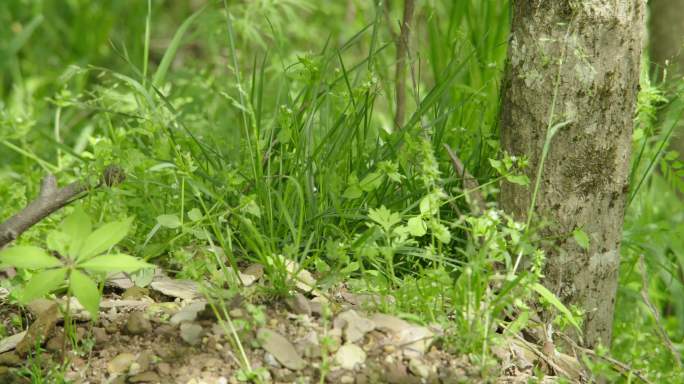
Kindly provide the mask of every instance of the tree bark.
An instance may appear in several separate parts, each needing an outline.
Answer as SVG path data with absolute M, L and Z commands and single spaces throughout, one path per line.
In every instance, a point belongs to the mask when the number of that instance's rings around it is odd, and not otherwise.
M 567 305 L 576 305 L 585 311 L 583 345 L 593 348 L 600 343 L 610 345 L 613 314 L 618 279 L 619 253 L 628 180 L 634 110 L 638 89 L 640 60 L 645 23 L 645 0 L 560 0 L 556 1 L 521 0 L 513 2 L 512 36 L 510 42 L 506 79 L 504 83 L 501 134 L 503 148 L 513 155 L 528 155 L 529 161 L 528 174 L 534 185 L 548 131 L 555 123 L 568 123 L 551 139 L 533 212 L 536 218 L 546 218 L 551 223 L 542 233 L 555 241 L 548 248 L 544 284 Z M 502 208 L 519 219 L 527 218 L 533 195 L 532 189 L 505 182 L 501 190 Z M 575 242 L 571 234 L 578 227 L 590 236 L 590 245 L 585 250 Z

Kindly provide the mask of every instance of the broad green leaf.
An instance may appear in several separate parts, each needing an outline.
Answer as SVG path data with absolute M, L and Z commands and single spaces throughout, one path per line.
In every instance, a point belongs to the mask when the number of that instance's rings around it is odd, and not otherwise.
M 163 227 L 170 228 L 168 229 L 173 229 L 177 228 L 181 226 L 181 222 L 178 216 L 174 214 L 163 214 L 165 215 L 160 215 L 156 217 L 157 223 Z
M 578 245 L 584 249 L 588 249 L 590 242 L 590 238 L 582 229 L 578 228 L 573 231 L 573 236 Z
M 539 283 L 535 283 L 530 287 L 539 294 L 543 299 L 549 303 L 564 315 L 565 318 L 580 332 L 581 332 L 580 326 L 577 322 L 568 308 L 550 291 L 545 287 Z
M 117 221 L 105 224 L 93 232 L 85 239 L 77 258 L 77 260 L 87 259 L 106 251 L 125 237 L 129 230 L 133 218 L 129 218 L 121 221 Z
M 379 172 L 372 172 L 364 177 L 360 182 L 359 186 L 363 191 L 368 192 L 372 191 L 378 188 L 384 181 L 385 175 Z
M 18 298 L 21 303 L 25 304 L 37 298 L 43 297 L 47 294 L 56 290 L 65 280 L 67 272 L 67 268 L 61 268 L 57 269 L 52 269 L 35 274 L 19 293 Z
M 409 219 L 407 223 L 407 227 L 411 235 L 415 237 L 420 237 L 426 234 L 427 226 L 420 216 L 416 216 Z
M 92 279 L 83 273 L 77 270 L 73 270 L 70 277 L 70 285 L 71 291 L 79 301 L 91 315 L 94 320 L 96 321 L 99 313 L 100 293 L 96 284 Z
M 187 214 L 189 219 L 194 222 L 201 220 L 203 216 L 201 212 L 198 208 L 194 208 L 187 212 Z
M 148 263 L 138 258 L 124 254 L 112 254 L 108 255 L 103 255 L 92 258 L 79 264 L 79 267 L 88 270 L 98 272 L 133 272 L 141 269 L 154 267 L 154 265 Z
M 33 246 L 16 246 L 0 251 L 0 263 L 17 268 L 26 269 L 44 269 L 59 266 L 63 264 L 56 258 L 50 255 L 44 250 L 41 248 Z
M 78 206 L 62 223 L 61 227 L 61 231 L 67 235 L 70 239 L 70 244 L 67 251 L 72 255 L 77 255 L 81 248 L 85 239 L 92 233 L 92 224 L 89 216 L 83 211 L 82 207 Z

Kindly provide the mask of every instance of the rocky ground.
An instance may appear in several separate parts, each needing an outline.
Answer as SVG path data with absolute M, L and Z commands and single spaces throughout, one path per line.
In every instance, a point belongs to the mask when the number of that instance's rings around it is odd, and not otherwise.
M 252 382 L 279 383 L 463 383 L 477 382 L 525 383 L 534 378 L 544 377 L 536 382 L 557 382 L 562 375 L 569 383 L 583 380 L 577 360 L 566 355 L 546 356 L 541 349 L 521 339 L 503 341 L 494 347 L 495 359 L 483 360 L 475 356 L 460 356 L 450 352 L 444 330 L 435 325 L 418 325 L 397 317 L 372 310 L 378 297 L 350 293 L 342 287 L 330 294 L 312 293 L 308 275 L 299 275 L 298 291 L 286 301 L 269 300 L 256 294 L 237 294 L 226 300 L 206 302 L 197 283 L 175 280 L 159 274 L 147 288 L 135 287 L 124 275 L 109 280 L 99 318 L 92 322 L 75 299 L 69 304 L 75 322 L 65 342 L 64 322 L 56 300 L 37 300 L 27 307 L 30 313 L 21 316 L 17 307 L 0 304 L 0 320 L 11 335 L 0 342 L 0 383 L 32 383 L 29 372 L 55 377 L 66 344 L 69 364 L 64 374 L 69 383 L 225 383 Z M 258 292 L 261 269 L 252 265 L 241 276 L 249 292 Z M 23 327 L 16 318 L 28 318 L 32 320 L 28 331 L 20 332 Z

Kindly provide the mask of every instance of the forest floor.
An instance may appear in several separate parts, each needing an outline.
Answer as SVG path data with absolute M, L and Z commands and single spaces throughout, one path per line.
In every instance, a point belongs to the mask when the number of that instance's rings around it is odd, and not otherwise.
M 353 294 L 342 285 L 327 293 L 312 291 L 307 283 L 312 277 L 305 271 L 299 271 L 297 292 L 288 300 L 270 299 L 256 293 L 263 273 L 259 265 L 251 265 L 240 276 L 247 288 L 217 306 L 217 301 L 207 302 L 199 284 L 158 274 L 146 288 L 137 287 L 123 274 L 108 280 L 103 297 L 99 319 L 90 322 L 88 313 L 73 299 L 69 306 L 74 320 L 65 343 L 64 323 L 56 301 L 41 299 L 29 304 L 27 313 L 21 314 L 19 308 L 3 304 L 1 318 L 5 329 L 19 331 L 22 327 L 8 320 L 18 316 L 32 320 L 28 330 L 0 341 L 0 383 L 55 382 L 86 383 L 236 383 L 241 382 L 294 383 L 452 383 L 491 382 L 501 383 L 552 382 L 582 382 L 583 378 L 578 360 L 567 355 L 545 356 L 542 348 L 519 338 L 500 338 L 493 350 L 497 361 L 478 361 L 477 356 L 460 355 L 446 342 L 447 336 L 439 326 L 415 324 L 393 315 L 383 314 L 375 310 L 379 301 L 393 299 L 365 294 Z M 65 349 L 68 363 L 56 372 Z

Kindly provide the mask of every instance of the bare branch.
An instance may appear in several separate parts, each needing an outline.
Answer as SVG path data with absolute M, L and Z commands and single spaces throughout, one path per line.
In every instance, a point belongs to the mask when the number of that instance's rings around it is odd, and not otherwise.
M 95 189 L 103 185 L 108 186 L 112 186 L 121 182 L 125 179 L 125 175 L 119 166 L 111 165 L 106 168 L 100 181 L 94 186 L 90 186 L 87 182 L 77 181 L 58 189 L 55 177 L 52 175 L 48 175 L 42 180 L 39 195 L 36 199 L 30 202 L 26 207 L 4 222 L 0 226 L 0 249 L 18 237 L 28 229 L 49 215 L 72 202 L 85 196 L 89 190 Z

